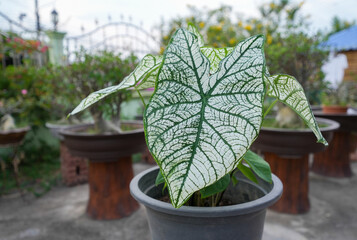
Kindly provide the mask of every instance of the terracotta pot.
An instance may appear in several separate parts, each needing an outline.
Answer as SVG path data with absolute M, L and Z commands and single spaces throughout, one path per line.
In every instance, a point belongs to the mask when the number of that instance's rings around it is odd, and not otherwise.
M 322 111 L 325 113 L 347 113 L 347 111 L 348 107 L 346 106 L 333 105 L 327 106 L 328 105 L 323 105 L 322 107 Z

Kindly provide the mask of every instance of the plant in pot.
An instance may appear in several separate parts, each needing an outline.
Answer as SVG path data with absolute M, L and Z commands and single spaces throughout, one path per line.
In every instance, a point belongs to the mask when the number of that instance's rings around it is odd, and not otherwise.
M 321 93 L 322 109 L 323 113 L 347 113 L 347 112 L 349 105 L 353 105 L 355 104 L 357 99 L 356 98 L 357 90 L 356 85 L 357 84 L 352 81 L 342 81 L 338 86 L 337 88 L 333 88 L 331 87 L 329 88 L 325 91 Z
M 143 152 L 146 148 L 142 121 L 138 121 L 124 122 L 120 121 L 121 103 L 130 97 L 132 92 L 128 91 L 113 95 L 101 104 L 97 104 L 88 110 L 94 122 L 93 128 L 84 127 L 65 129 L 59 133 L 63 135 L 65 144 L 73 155 L 87 158 L 89 161 L 89 171 L 88 180 L 90 188 L 89 199 L 87 208 L 87 212 L 89 216 L 95 219 L 115 219 L 127 216 L 137 209 L 138 205 L 133 201 L 129 191 L 129 184 L 133 175 L 131 158 L 131 154 Z M 135 67 L 136 63 L 136 59 L 133 55 L 126 58 L 122 58 L 109 52 L 103 52 L 94 56 L 82 52 L 77 55 L 77 61 L 68 66 L 64 70 L 66 81 L 70 82 L 70 86 L 77 95 L 83 97 L 96 90 L 106 87 L 110 87 L 115 83 L 121 82 L 125 76 L 129 74 Z
M 131 183 L 131 191 L 133 196 L 146 207 L 153 239 L 261 239 L 263 228 L 266 208 L 277 201 L 282 192 L 282 186 L 278 178 L 271 174 L 269 164 L 248 149 L 258 136 L 264 114 L 262 106 L 266 95 L 272 96 L 293 108 L 313 131 L 321 143 L 327 144 L 321 133 L 311 112 L 302 88 L 294 78 L 287 75 L 269 76 L 266 70 L 263 48 L 266 37 L 260 35 L 254 36 L 240 42 L 233 48 L 218 49 L 204 46 L 203 39 L 191 24 L 187 30 L 181 28 L 174 33 L 163 56 L 146 55 L 136 69 L 120 84 L 113 88 L 101 90 L 88 96 L 72 113 L 76 113 L 109 94 L 130 87 L 139 90 L 144 87 L 155 86 L 155 90 L 146 108 L 144 115 L 144 126 L 147 145 L 159 167 L 145 171 L 135 177 Z
M 280 200 L 270 208 L 276 211 L 293 214 L 297 214 L 306 213 L 310 208 L 310 203 L 308 194 L 309 184 L 309 154 L 320 152 L 325 150 L 327 147 L 321 144 L 316 144 L 315 137 L 311 129 L 307 128 L 296 113 L 287 106 L 282 104 L 278 104 L 277 110 L 274 114 L 266 116 L 264 120 L 258 137 L 251 147 L 254 151 L 259 152 L 270 165 L 272 172 L 280 178 L 284 185 L 285 189 Z M 336 131 L 339 127 L 338 123 L 329 119 L 315 118 L 325 139 L 330 143 Z
M 326 104 L 339 104 L 337 105 L 327 105 L 323 106 L 323 111 L 318 111 L 314 112 L 315 116 L 326 118 L 337 122 L 340 124 L 340 128 L 336 131 L 333 139 L 329 147 L 325 151 L 315 154 L 313 163 L 311 169 L 316 173 L 330 177 L 351 177 L 353 174 L 351 166 L 348 147 L 346 150 L 346 146 L 349 146 L 352 139 L 352 133 L 357 131 L 357 124 L 356 126 L 357 116 L 354 107 L 357 101 L 357 83 L 353 81 L 343 81 L 338 87 L 337 89 L 333 89 L 323 95 L 323 101 Z
M 24 137 L 30 129 L 30 127 L 21 123 L 17 117 L 18 114 L 22 112 L 21 105 L 21 100 L 19 96 L 13 97 L 8 97 L 7 95 L 5 99 L 4 89 L 3 91 L 0 91 L 0 164 L 3 177 L 3 184 L 1 184 L 5 190 L 6 180 L 6 169 L 10 163 L 13 167 L 16 185 L 19 191 L 22 193 L 20 186 L 19 174 L 19 170 L 20 159 L 18 156 L 18 148 L 23 141 Z M 4 191 L 1 189 L 0 193 Z
M 87 112 L 68 118 L 67 119 L 65 115 L 81 100 L 81 94 L 73 94 L 74 90 L 74 86 L 73 79 L 68 77 L 70 74 L 67 66 L 49 66 L 48 69 L 49 74 L 48 75 L 47 80 L 52 84 L 54 93 L 53 93 L 56 97 L 51 99 L 51 117 L 46 123 L 46 127 L 50 130 L 54 137 L 59 138 L 62 142 L 63 138 L 58 132 L 62 129 L 74 127 L 79 125 L 83 125 L 87 126 L 93 123 L 93 122 Z

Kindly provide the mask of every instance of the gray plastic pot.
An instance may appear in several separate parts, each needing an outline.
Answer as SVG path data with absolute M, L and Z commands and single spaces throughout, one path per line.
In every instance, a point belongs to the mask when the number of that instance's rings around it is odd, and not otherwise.
M 239 172 L 236 176 L 239 182 L 236 186 L 230 185 L 224 195 L 230 195 L 233 202 L 239 201 L 242 199 L 257 199 L 247 202 L 228 206 L 212 207 L 190 207 L 186 206 L 176 209 L 170 204 L 156 199 L 162 195 L 162 186 L 155 187 L 155 180 L 159 170 L 156 166 L 143 172 L 138 175 L 131 181 L 130 188 L 132 196 L 146 207 L 147 215 L 152 237 L 153 240 L 221 240 L 233 239 L 236 240 L 259 240 L 262 238 L 266 209 L 273 204 L 280 198 L 283 188 L 281 181 L 273 174 L 273 184 L 267 183 L 258 178 L 259 185 L 248 180 Z

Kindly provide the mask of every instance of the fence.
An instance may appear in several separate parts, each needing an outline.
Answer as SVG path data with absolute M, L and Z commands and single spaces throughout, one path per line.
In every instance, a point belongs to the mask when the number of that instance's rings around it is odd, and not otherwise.
M 68 37 L 65 40 L 65 54 L 69 62 L 74 59 L 74 53 L 84 49 L 89 53 L 93 53 L 104 50 L 124 54 L 130 54 L 132 53 L 140 57 L 146 54 L 151 53 L 156 54 L 160 49 L 160 41 L 141 27 L 128 22 L 112 22 L 101 26 L 89 32 L 78 36 Z
M 68 64 L 76 60 L 76 52 L 83 51 L 90 54 L 94 54 L 100 51 L 109 51 L 124 55 L 134 54 L 139 57 L 149 53 L 156 54 L 160 49 L 160 41 L 153 34 L 148 32 L 141 26 L 136 25 L 130 22 L 121 21 L 119 22 L 111 22 L 97 27 L 93 30 L 85 33 L 83 29 L 81 35 L 65 37 L 64 42 L 64 48 L 63 50 L 65 61 Z M 48 59 L 48 54 L 41 51 L 43 43 L 49 43 L 49 39 L 44 31 L 39 32 L 33 31 L 24 27 L 19 23 L 10 19 L 4 14 L 0 12 L 0 17 L 9 22 L 10 32 L 15 32 L 16 36 L 11 36 L 7 33 L 0 31 L 1 36 L 0 47 L 2 59 L 1 63 L 4 68 L 7 65 L 16 65 L 23 64 L 23 59 L 30 59 L 33 64 L 40 66 L 47 63 Z M 15 50 L 10 48 L 8 43 L 9 39 L 16 42 L 28 43 L 36 45 L 40 44 L 40 48 L 34 53 L 25 50 L 21 51 Z

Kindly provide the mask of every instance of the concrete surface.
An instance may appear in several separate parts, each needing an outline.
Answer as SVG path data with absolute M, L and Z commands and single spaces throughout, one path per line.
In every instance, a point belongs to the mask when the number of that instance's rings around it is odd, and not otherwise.
M 120 220 L 108 221 L 95 221 L 88 218 L 85 214 L 86 202 L 88 198 L 88 184 L 71 187 L 57 186 L 41 198 L 26 196 L 27 202 L 23 201 L 19 196 L 7 196 L 0 198 L 0 240 L 104 240 L 150 240 L 150 234 L 143 206 L 129 217 Z M 333 179 L 310 174 L 310 193 L 311 209 L 309 213 L 300 215 L 281 214 L 268 210 L 263 239 L 264 240 L 357 240 L 357 179 L 356 175 L 348 179 Z M 149 167 L 149 165 L 135 164 L 134 168 L 137 173 Z M 357 162 L 353 162 L 353 170 L 357 175 Z

